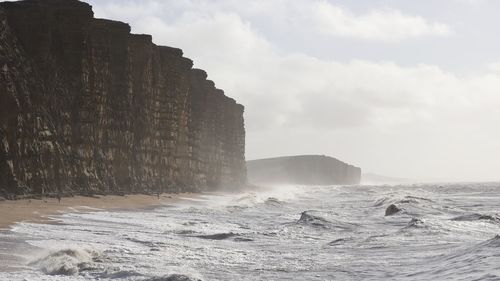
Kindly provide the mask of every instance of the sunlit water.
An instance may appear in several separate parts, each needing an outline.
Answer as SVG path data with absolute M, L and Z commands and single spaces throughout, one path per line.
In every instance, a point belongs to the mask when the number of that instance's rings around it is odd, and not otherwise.
M 440 280 L 500 280 L 500 227 L 500 184 L 447 184 L 443 185 L 298 187 L 282 187 L 262 192 L 249 192 L 237 194 L 206 194 L 195 200 L 184 200 L 174 205 L 139 211 L 69 213 L 54 218 L 58 223 L 49 225 L 25 223 L 16 224 L 11 231 L 0 233 L 0 257 L 11 265 L 6 272 L 0 272 L 0 280 Z M 385 216 L 386 207 L 394 203 L 401 211 L 390 216 Z

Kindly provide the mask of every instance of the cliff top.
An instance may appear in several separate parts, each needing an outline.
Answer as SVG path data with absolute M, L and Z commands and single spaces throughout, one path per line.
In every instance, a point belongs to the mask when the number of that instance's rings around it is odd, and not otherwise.
M 24 0 L 20 1 L 10 1 L 0 2 L 0 7 L 8 9 L 22 9 L 32 7 L 50 7 L 66 9 L 69 8 L 76 8 L 91 14 L 93 16 L 92 6 L 90 4 L 77 0 Z
M 77 0 L 21 0 L 19 1 L 5 1 L 0 3 L 0 5 L 5 6 L 3 5 L 11 6 L 16 5 L 14 6 L 31 5 L 36 5 L 51 6 L 55 5 L 62 6 L 83 6 L 91 8 L 91 5 L 87 3 Z
M 118 30 L 122 30 L 128 33 L 130 33 L 131 29 L 130 25 L 127 23 L 119 21 L 111 20 L 107 19 L 95 18 L 93 22 L 93 23 L 101 28 L 114 29 Z
M 346 164 L 355 168 L 360 168 L 353 165 L 348 164 L 336 158 L 324 155 L 294 155 L 292 156 L 287 156 L 275 157 L 259 159 L 250 160 L 246 161 L 248 164 L 255 164 L 265 162 L 279 162 L 284 161 L 282 162 L 288 161 L 292 162 L 293 161 L 310 161 L 319 160 L 334 161 Z
M 208 75 L 204 70 L 198 69 L 193 69 L 193 61 L 185 57 L 182 49 L 173 47 L 154 44 L 152 36 L 148 34 L 132 34 L 130 24 L 120 21 L 105 19 L 95 18 L 90 4 L 77 0 L 22 0 L 20 1 L 12 1 L 0 2 L 0 13 L 2 8 L 9 11 L 15 18 L 30 21 L 30 17 L 39 16 L 45 20 L 48 20 L 59 14 L 72 21 L 76 18 L 81 19 L 78 24 L 92 27 L 94 31 L 99 33 L 116 32 L 124 36 L 128 35 L 129 41 L 133 44 L 147 44 L 151 43 L 153 47 L 158 49 L 164 59 L 171 61 L 172 58 L 186 68 L 192 69 L 192 75 L 197 79 L 203 80 L 210 87 L 215 90 L 210 93 L 222 96 L 227 97 L 223 90 L 217 88 L 214 82 L 208 79 Z M 245 107 L 238 103 L 233 99 L 228 96 L 229 102 L 238 104 L 243 111 Z
M 323 155 L 298 155 L 296 156 L 287 156 L 247 161 L 247 172 L 249 182 L 256 184 L 290 184 L 313 185 L 355 184 L 359 184 L 361 176 L 361 169 L 343 162 L 335 158 Z

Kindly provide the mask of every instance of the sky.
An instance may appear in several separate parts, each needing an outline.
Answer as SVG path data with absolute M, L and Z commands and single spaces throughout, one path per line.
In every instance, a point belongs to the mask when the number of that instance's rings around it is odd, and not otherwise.
M 421 180 L 485 181 L 500 180 L 500 47 L 499 25 L 500 1 L 494 0 L 266 0 L 90 0 L 96 17 L 113 19 L 130 23 L 133 33 L 151 34 L 155 43 L 182 48 L 185 56 L 192 59 L 196 68 L 204 69 L 219 88 L 245 106 L 246 144 L 246 159 L 254 159 L 287 155 L 310 154 L 328 155 L 362 168 L 364 172 Z

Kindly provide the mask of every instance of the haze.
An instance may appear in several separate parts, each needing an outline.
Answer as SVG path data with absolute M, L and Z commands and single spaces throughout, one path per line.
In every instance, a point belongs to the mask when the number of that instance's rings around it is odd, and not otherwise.
M 147 1 L 91 0 L 96 16 L 129 22 L 133 33 L 151 33 L 156 43 L 182 48 L 187 56 L 195 61 L 195 67 L 206 69 L 217 86 L 246 107 L 245 117 L 247 133 L 247 159 L 303 154 L 326 154 L 361 167 L 364 171 L 405 178 L 447 180 L 499 180 L 498 167 L 500 152 L 500 40 L 498 34 L 500 2 L 483 0 L 411 1 L 380 0 L 360 1 L 278 0 L 272 1 L 198 0 Z

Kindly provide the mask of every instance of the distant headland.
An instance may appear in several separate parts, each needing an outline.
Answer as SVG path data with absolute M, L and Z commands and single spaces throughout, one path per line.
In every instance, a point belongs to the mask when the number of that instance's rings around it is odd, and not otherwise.
M 315 185 L 355 184 L 359 184 L 361 179 L 361 169 L 343 162 L 335 158 L 322 155 L 302 155 L 300 156 L 289 156 L 255 160 L 247 161 L 247 172 L 249 182 L 255 184 L 261 184 L 265 183 L 270 184 L 292 184 Z

